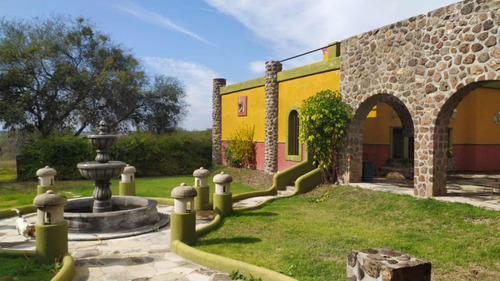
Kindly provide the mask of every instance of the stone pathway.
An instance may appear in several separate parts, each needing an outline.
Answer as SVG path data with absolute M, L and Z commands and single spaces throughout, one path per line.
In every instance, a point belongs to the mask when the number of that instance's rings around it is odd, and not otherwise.
M 69 253 L 74 257 L 76 270 L 74 281 L 94 280 L 98 281 L 127 280 L 141 281 L 150 280 L 183 281 L 203 281 L 230 280 L 228 275 L 204 267 L 187 260 L 177 255 L 170 250 L 170 226 L 165 226 L 158 231 L 131 237 L 107 240 L 99 240 L 97 235 L 95 241 L 68 241 Z M 15 218 L 0 220 L 0 248 L 27 250 L 35 250 L 35 240 L 31 239 L 27 240 L 18 234 L 15 228 Z M 170 213 L 174 207 L 160 205 L 157 210 L 162 213 Z M 28 222 L 35 222 L 36 216 L 33 214 L 25 216 Z M 197 220 L 197 227 L 207 224 L 211 220 Z
M 262 203 L 270 199 L 277 197 L 284 197 L 289 196 L 294 193 L 296 187 L 292 186 L 288 186 L 287 185 L 286 190 L 280 191 L 279 190 L 277 196 L 262 196 L 250 198 L 243 200 L 237 202 L 233 204 L 233 208 L 241 208 L 254 206 Z
M 495 185 L 488 184 L 488 186 L 478 185 L 477 180 L 471 181 L 470 180 L 458 181 L 454 180 L 449 182 L 447 186 L 448 195 L 444 196 L 437 196 L 432 198 L 436 200 L 448 202 L 455 202 L 468 204 L 479 207 L 500 211 L 500 188 Z M 386 182 L 374 183 L 362 182 L 360 183 L 351 183 L 352 186 L 357 186 L 362 188 L 408 195 L 414 196 L 414 190 L 412 186 L 404 183 L 392 183 Z
M 174 281 L 218 281 L 231 280 L 227 274 L 216 271 L 194 263 L 183 258 L 172 252 L 170 248 L 170 225 L 153 232 L 131 237 L 106 240 L 100 240 L 97 235 L 95 241 L 69 241 L 69 252 L 75 260 L 76 273 L 73 281 L 93 280 L 100 281 L 126 280 L 141 281 L 151 280 Z M 18 234 L 15 228 L 16 217 L 0 220 L 0 248 L 24 250 L 35 250 L 35 239 L 26 239 Z M 247 199 L 236 203 L 234 207 L 252 206 L 277 196 L 263 196 Z M 203 216 L 210 219 L 197 219 L 197 228 L 210 222 L 213 217 L 206 212 L 199 212 Z M 159 205 L 157 210 L 161 213 L 169 213 L 173 210 L 172 206 Z M 25 216 L 28 222 L 36 222 L 36 217 L 35 213 Z M 290 189 L 279 192 L 278 196 L 287 196 L 294 192 Z

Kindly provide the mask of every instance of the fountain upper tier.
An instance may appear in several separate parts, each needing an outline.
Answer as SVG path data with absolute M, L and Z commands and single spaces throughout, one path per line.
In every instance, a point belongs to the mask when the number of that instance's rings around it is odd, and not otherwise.
M 90 161 L 88 162 L 82 162 L 77 164 L 77 168 L 78 168 L 83 177 L 93 180 L 110 180 L 111 178 L 115 178 L 119 177 L 123 170 L 126 165 L 126 162 L 116 161 L 110 161 L 106 163 L 102 163 L 95 161 Z

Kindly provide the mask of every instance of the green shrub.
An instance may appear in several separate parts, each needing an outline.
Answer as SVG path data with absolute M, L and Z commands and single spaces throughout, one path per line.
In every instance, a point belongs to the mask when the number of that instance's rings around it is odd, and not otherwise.
M 230 165 L 241 168 L 255 168 L 255 145 L 253 139 L 254 137 L 255 127 L 243 126 L 238 128 L 232 136 L 227 147 L 224 148 L 224 155 L 226 160 Z
M 300 140 L 306 143 L 307 150 L 313 155 L 316 165 L 321 168 L 323 182 L 328 183 L 332 183 L 337 180 L 338 172 L 338 154 L 342 144 L 346 136 L 349 123 L 353 116 L 351 107 L 347 104 L 343 102 L 338 91 L 324 90 L 304 100 L 300 109 L 300 122 L 301 126 L 300 131 Z
M 57 180 L 79 179 L 81 177 L 76 167 L 77 163 L 81 162 L 94 160 L 95 156 L 95 149 L 89 144 L 87 139 L 70 136 L 53 136 L 31 143 L 24 145 L 21 149 L 21 155 L 18 159 L 18 180 L 31 180 L 36 179 L 36 171 L 42 167 L 49 166 L 57 170 Z
M 159 176 L 189 174 L 202 166 L 207 168 L 211 167 L 211 136 L 210 131 L 196 132 L 182 131 L 163 135 L 155 135 L 148 133 L 135 133 L 129 136 L 118 137 L 117 143 L 108 151 L 111 159 L 125 162 L 137 168 L 136 176 Z M 76 167 L 77 163 L 94 160 L 96 154 L 94 149 L 86 139 L 66 136 L 62 137 L 58 136 L 45 139 L 26 145 L 22 149 L 22 159 L 19 166 L 19 180 L 30 180 L 36 178 L 36 170 L 48 165 L 57 170 L 57 180 L 82 179 Z

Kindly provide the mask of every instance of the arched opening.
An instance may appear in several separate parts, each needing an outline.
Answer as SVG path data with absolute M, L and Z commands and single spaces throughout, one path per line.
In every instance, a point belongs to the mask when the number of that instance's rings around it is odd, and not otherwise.
M 442 195 L 448 193 L 447 188 L 457 189 L 456 192 L 467 192 L 463 190 L 463 184 L 455 184 L 459 182 L 468 182 L 472 185 L 478 185 L 482 186 L 481 190 L 491 195 L 500 192 L 500 151 L 500 81 L 482 81 L 467 85 L 455 93 L 444 103 L 437 117 L 434 135 L 434 183 L 437 194 Z
M 347 171 L 343 172 L 344 178 L 348 177 L 350 182 L 371 181 L 374 176 L 384 175 L 391 171 L 388 167 L 392 160 L 398 164 L 391 163 L 395 166 L 403 167 L 397 172 L 403 175 L 410 181 L 413 176 L 413 149 L 414 143 L 413 138 L 414 132 L 413 121 L 410 113 L 404 103 L 394 96 L 386 94 L 377 94 L 365 100 L 356 111 L 349 128 L 347 151 Z M 367 173 L 371 173 L 371 178 Z
M 413 179 L 414 145 L 414 138 L 411 129 L 405 128 L 396 110 L 386 103 L 382 102 L 374 106 L 366 118 L 363 130 L 363 166 L 362 181 L 377 181 L 386 180 L 410 183 Z
M 293 108 L 289 110 L 287 120 L 287 125 L 286 148 L 286 160 L 297 161 L 301 161 L 301 148 L 299 140 L 299 116 L 298 111 L 296 107 L 291 107 Z

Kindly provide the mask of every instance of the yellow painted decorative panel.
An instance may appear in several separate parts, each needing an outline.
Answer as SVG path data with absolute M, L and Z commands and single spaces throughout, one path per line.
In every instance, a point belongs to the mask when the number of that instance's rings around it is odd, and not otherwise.
M 286 128 L 287 112 L 291 106 L 301 106 L 303 100 L 323 90 L 329 89 L 334 91 L 339 89 L 339 70 L 335 70 L 298 78 L 281 82 L 279 84 L 279 93 L 278 126 L 278 142 L 286 142 Z
M 228 94 L 221 95 L 221 106 L 222 140 L 228 140 L 239 127 L 243 125 L 255 126 L 255 130 L 254 141 L 265 141 L 265 89 L 263 86 Z M 238 97 L 247 96 L 247 112 L 246 116 L 238 116 Z

